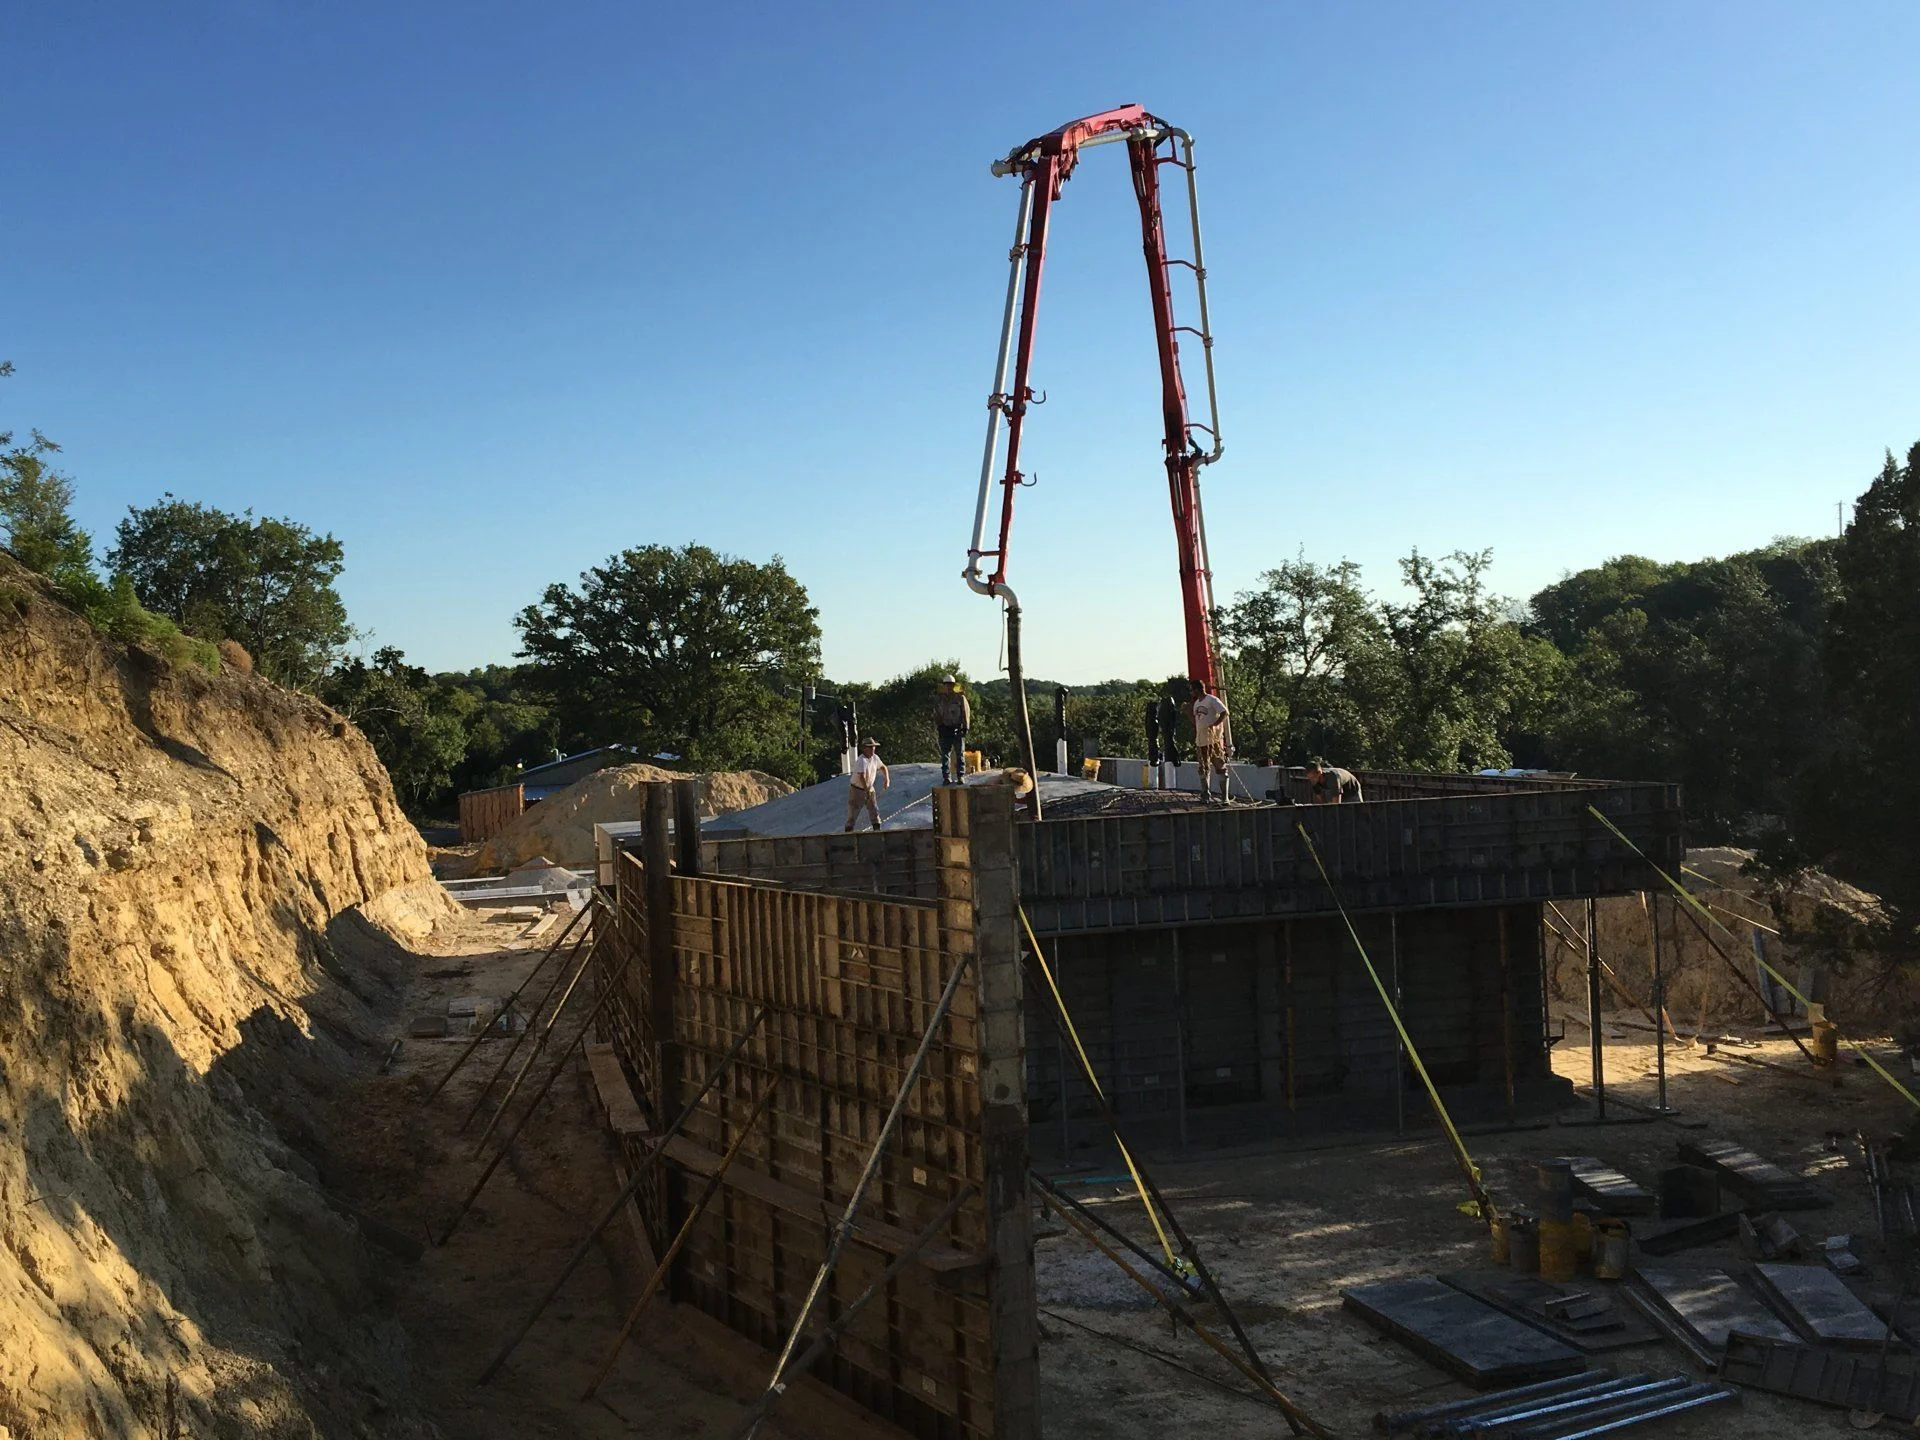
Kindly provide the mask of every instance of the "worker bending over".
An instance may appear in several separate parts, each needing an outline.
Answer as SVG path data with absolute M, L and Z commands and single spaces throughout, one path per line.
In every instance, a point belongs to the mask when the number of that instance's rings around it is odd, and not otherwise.
M 1361 783 L 1353 773 L 1343 768 L 1327 766 L 1323 760 L 1315 759 L 1308 765 L 1305 774 L 1312 803 L 1323 804 L 1358 803 L 1364 799 Z
M 871 828 L 876 830 L 882 827 L 877 804 L 877 792 L 890 786 L 890 771 L 877 754 L 875 740 L 870 736 L 862 738 L 858 752 L 852 760 L 849 781 L 847 816 L 844 831 L 852 833 L 862 809 L 871 816 Z
M 1227 720 L 1230 712 L 1224 700 L 1208 691 L 1197 679 L 1191 682 L 1192 699 L 1190 707 L 1193 718 L 1196 743 L 1196 762 L 1203 795 L 1209 803 L 1213 799 L 1211 777 L 1216 767 L 1221 777 L 1221 801 L 1228 801 L 1227 755 L 1228 745 Z
M 970 705 L 955 675 L 949 674 L 942 678 L 932 704 L 932 719 L 938 735 L 941 783 L 945 785 L 964 783 L 965 769 L 965 742 L 970 726 Z

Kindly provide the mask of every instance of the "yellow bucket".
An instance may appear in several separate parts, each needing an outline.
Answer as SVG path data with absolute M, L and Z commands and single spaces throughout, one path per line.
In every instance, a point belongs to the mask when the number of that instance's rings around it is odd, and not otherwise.
M 1823 1019 L 1815 1019 L 1812 1024 L 1811 1046 L 1813 1061 L 1819 1065 L 1831 1065 L 1837 1060 L 1837 1030 L 1833 1022 Z
M 1539 1246 L 1539 1274 L 1543 1280 L 1562 1281 L 1575 1278 L 1588 1248 L 1589 1227 L 1581 1216 L 1571 1223 L 1541 1219 L 1538 1224 Z

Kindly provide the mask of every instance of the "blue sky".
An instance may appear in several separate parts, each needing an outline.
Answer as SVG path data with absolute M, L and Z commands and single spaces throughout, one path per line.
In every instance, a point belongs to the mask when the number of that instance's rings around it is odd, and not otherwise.
M 993 157 L 1070 117 L 1137 101 L 1197 136 L 1227 453 L 1203 478 L 1218 590 L 1226 598 L 1280 559 L 1357 560 L 1381 589 L 1406 551 L 1493 547 L 1498 588 L 1515 596 L 1618 552 L 1691 559 L 1830 529 L 1891 448 L 1920 440 L 1920 145 L 1920 8 L 1907 3 L 1057 5 L 1027 12 L 922 5 L 228 4 L 8 6 L 0 29 L 9 70 L 0 157 L 0 351 L 20 372 L 0 389 L 0 427 L 37 425 L 59 441 L 94 533 L 161 493 L 298 518 L 346 543 L 344 590 L 355 623 L 434 669 L 511 659 L 514 611 L 623 546 L 693 540 L 757 559 L 780 553 L 820 605 L 829 675 L 875 680 L 947 654 L 985 675 L 998 657 L 997 610 L 961 585 L 1017 184 L 988 174 Z M 1057 212 L 1035 373 L 1050 402 L 1035 414 L 1010 573 L 1028 607 L 1029 673 L 1071 681 L 1172 672 L 1183 653 L 1145 289 L 1122 155 L 1091 152 Z

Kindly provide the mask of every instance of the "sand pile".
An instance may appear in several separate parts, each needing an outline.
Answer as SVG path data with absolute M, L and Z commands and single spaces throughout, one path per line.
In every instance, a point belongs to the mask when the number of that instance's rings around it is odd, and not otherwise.
M 541 855 L 557 864 L 577 867 L 593 864 L 595 824 L 642 819 L 645 801 L 644 784 L 687 778 L 682 774 L 643 763 L 606 768 L 586 777 L 528 810 L 516 822 L 482 846 L 467 873 L 486 874 L 506 871 Z M 791 794 L 794 788 L 775 776 L 752 770 L 697 774 L 702 819 L 755 807 L 773 799 Z
M 400 953 L 382 926 L 419 933 L 452 913 L 369 745 L 324 705 L 238 672 L 214 676 L 105 639 L 57 602 L 44 585 L 0 552 L 0 1071 L 0 1430 L 19 1440 L 95 1437 L 422 1436 L 437 1433 L 412 1411 L 406 1339 L 380 1303 L 392 1257 L 371 1253 L 358 1223 L 321 1189 L 328 1140 L 313 1118 L 343 1076 L 379 1064 L 374 1007 L 392 995 Z
M 1821 871 L 1809 871 L 1785 887 L 1742 872 L 1752 852 L 1730 847 L 1690 849 L 1680 878 L 1726 930 L 1707 924 L 1675 898 L 1658 906 L 1663 969 L 1667 979 L 1669 1011 L 1675 1024 L 1762 1023 L 1767 1018 L 1759 1002 L 1714 946 L 1733 960 L 1747 980 L 1757 981 L 1756 951 L 1805 994 L 1824 984 L 1829 1011 L 1849 1030 L 1898 1026 L 1909 1003 L 1905 984 L 1889 984 L 1895 968 L 1886 948 L 1887 916 L 1877 898 Z M 1628 993 L 1645 1005 L 1651 993 L 1654 909 L 1635 896 L 1598 901 L 1599 954 Z M 1559 915 L 1549 909 L 1548 956 L 1556 1004 L 1585 1013 L 1587 986 L 1584 950 L 1553 935 L 1556 925 L 1578 938 L 1584 931 L 1584 903 L 1559 901 Z M 1633 1014 L 1634 1008 L 1611 986 L 1603 986 L 1604 1008 Z

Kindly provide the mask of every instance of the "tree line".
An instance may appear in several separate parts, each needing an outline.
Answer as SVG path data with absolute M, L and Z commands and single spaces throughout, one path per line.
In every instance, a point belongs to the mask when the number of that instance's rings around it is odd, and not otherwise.
M 1517 767 L 1682 783 L 1694 839 L 1753 844 L 1777 871 L 1819 863 L 1920 912 L 1920 785 L 1911 762 L 1920 733 L 1920 444 L 1872 478 L 1843 534 L 1685 563 L 1617 556 L 1514 602 L 1489 588 L 1490 551 L 1404 557 L 1393 594 L 1375 594 L 1353 562 L 1281 561 L 1215 616 L 1238 750 L 1246 758 L 1296 764 L 1316 756 L 1356 767 L 1452 770 Z M 340 542 L 289 519 L 235 515 L 169 495 L 129 510 L 102 557 L 71 518 L 72 482 L 52 466 L 59 447 L 34 431 L 0 434 L 0 521 L 15 558 L 47 575 L 104 630 L 212 669 L 224 640 L 268 680 L 313 691 L 353 719 L 371 739 L 413 814 L 445 814 L 459 791 L 507 782 L 522 768 L 591 746 L 616 743 L 693 768 L 759 768 L 802 783 L 837 767 L 828 714 L 849 702 L 890 761 L 935 759 L 929 700 L 941 675 L 959 675 L 973 700 L 971 745 L 999 762 L 1016 757 L 1007 684 L 938 658 L 880 684 L 821 676 L 819 612 L 781 559 L 742 560 L 699 545 L 638 545 L 545 592 L 515 617 L 520 663 L 434 675 L 353 629 L 333 584 L 345 564 Z M 1070 755 L 1143 753 L 1146 708 L 1185 687 L 1178 675 L 1073 687 L 1065 705 Z M 1054 753 L 1053 684 L 1028 682 L 1040 753 Z

